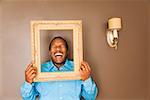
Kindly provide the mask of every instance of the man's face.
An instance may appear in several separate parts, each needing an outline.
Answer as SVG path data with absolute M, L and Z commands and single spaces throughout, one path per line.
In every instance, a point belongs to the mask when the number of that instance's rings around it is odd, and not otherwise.
M 62 66 L 64 63 L 66 59 L 67 53 L 67 49 L 65 43 L 65 41 L 59 38 L 58 38 L 54 40 L 53 39 L 51 46 L 50 52 L 52 60 L 56 66 L 59 65 L 57 66 Z

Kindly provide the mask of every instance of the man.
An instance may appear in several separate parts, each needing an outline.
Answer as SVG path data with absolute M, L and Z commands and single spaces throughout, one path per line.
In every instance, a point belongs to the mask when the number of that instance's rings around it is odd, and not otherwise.
M 40 100 L 79 100 L 82 98 L 84 98 L 86 100 L 95 100 L 97 95 L 97 89 L 96 85 L 92 79 L 90 75 L 91 74 L 91 70 L 89 65 L 88 63 L 83 61 L 81 64 L 80 68 L 81 80 L 70 80 L 58 81 L 40 82 L 33 82 L 33 80 L 35 77 L 37 72 L 36 68 L 33 67 L 33 63 L 29 64 L 25 72 L 25 81 L 23 85 L 21 87 L 21 94 L 23 99 L 26 100 L 35 100 L 37 96 L 38 96 Z M 55 37 L 50 43 L 49 48 L 49 52 L 51 56 L 51 60 L 50 61 L 43 64 L 42 63 L 41 70 L 43 72 L 49 72 L 68 71 L 73 71 L 73 62 L 67 58 L 68 49 L 68 45 L 66 41 L 66 40 L 61 37 Z

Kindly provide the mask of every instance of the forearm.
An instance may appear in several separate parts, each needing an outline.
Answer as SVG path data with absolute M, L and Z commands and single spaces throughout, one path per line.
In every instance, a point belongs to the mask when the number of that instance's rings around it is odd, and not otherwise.
M 21 87 L 21 93 L 23 100 L 35 100 L 38 93 L 37 93 L 35 89 L 34 84 L 29 84 L 31 83 L 24 82 L 24 83 Z
M 97 87 L 94 81 L 92 81 L 91 77 L 87 79 L 88 80 L 83 81 L 82 91 L 82 95 L 85 99 L 86 100 L 96 100 L 96 98 L 98 91 Z

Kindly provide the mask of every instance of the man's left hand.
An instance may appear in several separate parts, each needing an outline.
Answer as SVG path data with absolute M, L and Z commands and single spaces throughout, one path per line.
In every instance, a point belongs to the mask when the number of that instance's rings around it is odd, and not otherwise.
M 81 63 L 80 69 L 81 79 L 84 81 L 89 78 L 91 73 L 91 69 L 88 63 L 84 61 Z

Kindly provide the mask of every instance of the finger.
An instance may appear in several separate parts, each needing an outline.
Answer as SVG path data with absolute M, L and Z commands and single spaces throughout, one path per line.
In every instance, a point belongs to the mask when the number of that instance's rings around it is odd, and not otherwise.
M 28 75 L 31 71 L 32 69 L 33 71 L 33 67 L 30 67 L 25 73 Z
M 81 64 L 83 71 L 89 72 L 89 70 L 86 64 L 84 63 Z
M 82 76 L 84 74 L 83 70 L 80 69 L 79 71 Z
M 25 71 L 28 71 L 30 67 L 34 66 L 33 65 L 31 62 L 27 67 Z
M 27 66 L 26 71 L 32 66 L 35 64 L 35 61 L 33 61 Z
M 83 71 L 85 71 L 85 68 L 82 64 L 80 69 Z
M 31 70 L 29 74 L 28 75 L 27 73 L 28 77 L 35 73 L 36 75 L 36 70 L 32 69 L 34 70 Z
M 80 71 L 81 74 L 83 75 L 87 73 L 86 69 L 85 68 L 81 68 Z
M 86 66 L 85 67 L 87 71 L 88 70 L 89 73 L 91 71 L 91 69 L 88 63 L 84 61 L 83 60 L 82 65 Z
M 87 67 L 88 72 L 91 72 L 91 69 L 89 65 L 87 63 L 86 69 Z
M 91 70 L 90 65 L 87 63 L 87 67 L 90 72 Z
M 37 68 L 35 67 L 30 67 L 30 68 L 26 73 L 27 75 L 33 70 L 37 71 Z
M 87 66 L 88 65 L 84 66 L 86 72 L 89 72 L 89 70 Z
M 34 79 L 36 76 L 36 74 L 32 74 L 29 78 L 30 79 Z

